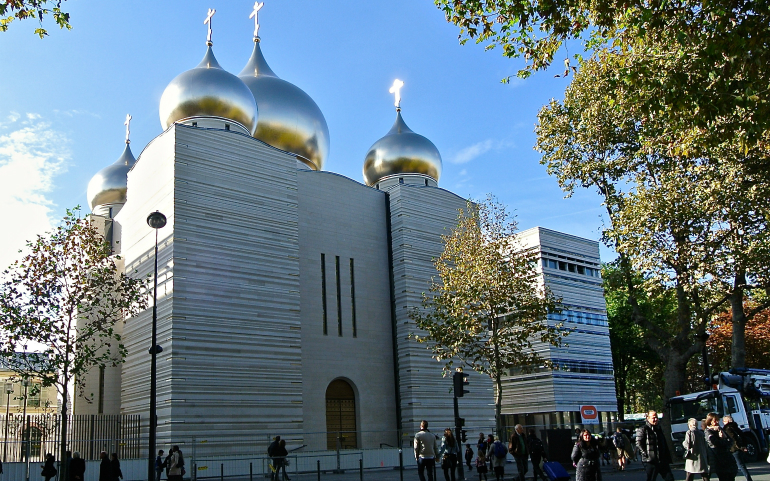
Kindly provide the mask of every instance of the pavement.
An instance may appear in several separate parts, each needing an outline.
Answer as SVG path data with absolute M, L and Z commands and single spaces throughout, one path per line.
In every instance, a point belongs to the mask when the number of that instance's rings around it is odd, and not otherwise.
M 315 473 L 291 474 L 291 481 L 398 481 L 419 481 L 416 468 L 403 470 L 403 475 L 396 469 L 367 469 L 362 473 L 357 470 L 335 473 Z M 603 481 L 647 481 L 641 463 L 637 462 L 630 464 L 625 471 L 619 472 L 608 466 L 604 466 L 602 472 Z M 770 464 L 763 460 L 748 465 L 749 471 L 754 481 L 770 481 Z M 671 467 L 677 481 L 684 480 L 685 476 L 682 463 Z M 515 463 L 506 465 L 505 481 L 512 481 L 516 473 Z M 224 480 L 231 481 L 251 481 L 248 476 L 244 477 L 225 477 Z M 465 473 L 467 481 L 479 481 L 478 474 L 474 473 Z M 220 481 L 220 476 L 208 478 L 198 477 L 198 481 Z M 436 481 L 444 481 L 443 473 L 439 468 Z M 253 481 L 264 481 L 270 478 L 263 478 L 255 475 Z M 487 477 L 490 481 L 495 479 L 494 473 L 488 473 Z M 736 476 L 736 481 L 745 481 L 742 475 Z M 527 480 L 531 481 L 531 471 L 527 476 Z M 574 481 L 574 470 L 569 471 Z M 700 481 L 700 477 L 696 475 L 696 480 Z M 660 477 L 656 481 L 662 481 Z

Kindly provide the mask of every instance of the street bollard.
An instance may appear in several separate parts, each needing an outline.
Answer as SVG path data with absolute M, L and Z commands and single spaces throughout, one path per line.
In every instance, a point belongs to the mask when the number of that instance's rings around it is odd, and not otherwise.
M 363 460 L 361 457 L 359 460 L 359 465 L 360 481 L 363 481 L 364 477 L 363 476 Z
M 321 481 L 321 473 L 320 460 L 321 459 L 317 460 L 317 477 L 318 481 Z
M 224 479 L 223 468 L 223 464 L 220 464 L 220 481 L 223 481 Z
M 250 481 L 253 481 L 253 464 L 254 463 L 250 462 L 250 473 L 249 477 Z
M 401 448 L 399 448 L 399 467 L 400 481 L 403 481 L 403 473 L 404 469 L 403 458 L 403 453 Z

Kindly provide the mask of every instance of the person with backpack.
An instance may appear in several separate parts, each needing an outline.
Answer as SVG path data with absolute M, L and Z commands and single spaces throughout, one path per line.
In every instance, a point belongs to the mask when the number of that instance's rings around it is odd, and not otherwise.
M 539 475 L 543 481 L 549 481 L 549 479 L 540 467 L 541 460 L 547 462 L 544 446 L 541 440 L 536 437 L 534 429 L 528 429 L 527 445 L 533 468 L 533 481 L 537 481 Z
M 514 432 L 511 436 L 508 448 L 511 454 L 516 461 L 518 472 L 518 477 L 519 481 L 525 481 L 525 476 L 528 471 L 528 455 L 524 429 L 521 424 L 516 424 Z
M 508 450 L 496 435 L 492 444 L 489 450 L 489 456 L 497 481 L 502 481 L 504 477 L 504 471 Z
M 618 471 L 624 471 L 626 467 L 626 449 L 625 440 L 622 431 L 620 427 L 618 427 L 612 437 L 612 442 L 617 453 L 618 465 Z
M 270 479 L 273 480 L 278 480 L 277 471 L 281 460 L 277 457 L 277 453 L 281 438 L 280 436 L 276 436 L 273 442 L 268 446 L 267 453 L 271 460 L 272 465 L 273 469 L 272 468 Z

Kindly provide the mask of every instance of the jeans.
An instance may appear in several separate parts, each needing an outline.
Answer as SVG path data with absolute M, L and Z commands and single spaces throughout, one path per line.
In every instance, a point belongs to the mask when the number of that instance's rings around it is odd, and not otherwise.
M 548 481 L 547 477 L 540 467 L 541 456 L 537 455 L 531 455 L 531 460 L 533 468 L 533 479 L 536 481 L 539 475 L 544 481 Z
M 738 467 L 739 472 L 741 472 L 747 481 L 753 481 L 742 459 L 743 455 L 743 451 L 737 451 L 732 453 L 734 457 Z
M 160 481 L 163 470 L 161 468 L 160 470 L 156 469 L 156 478 L 155 476 L 156 481 Z
M 448 455 L 446 462 L 443 462 L 441 466 L 443 470 L 444 474 L 445 481 L 456 481 L 455 471 L 457 466 L 457 459 L 455 455 Z
M 528 471 L 528 461 L 527 457 L 523 456 L 513 456 L 516 462 L 518 473 L 518 479 L 521 481 L 525 481 L 525 476 Z
M 427 469 L 427 481 L 434 481 L 435 459 L 431 458 L 425 458 L 421 457 L 417 459 L 418 465 L 418 474 L 420 481 L 426 481 L 425 472 Z
M 671 472 L 669 464 L 665 463 L 643 463 L 646 473 L 646 481 L 655 481 L 659 473 L 661 477 L 662 477 L 663 481 L 673 480 L 673 474 Z

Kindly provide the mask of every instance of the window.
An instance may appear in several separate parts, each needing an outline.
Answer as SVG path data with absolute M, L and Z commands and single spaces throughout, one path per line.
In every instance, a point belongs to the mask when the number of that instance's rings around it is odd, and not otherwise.
M 426 179 L 424 179 L 425 186 L 428 186 L 428 180 Z
M 557 261 L 553 260 L 548 260 L 549 266 L 550 268 L 557 269 L 558 267 Z
M 328 334 L 327 309 L 327 300 L 326 279 L 325 258 L 325 254 L 321 253 L 321 274 L 322 302 L 323 334 L 326 335 Z
M 577 268 L 577 273 L 583 275 L 587 274 L 586 273 L 586 268 L 583 266 L 578 265 Z
M 568 266 L 568 271 L 573 273 L 576 272 L 576 265 L 574 264 L 569 263 Z
M 567 263 L 565 262 L 559 261 L 558 264 L 559 271 L 560 270 L 566 271 L 567 269 Z
M 355 295 L 355 285 L 354 266 L 354 262 L 353 258 L 349 258 L 350 278 L 351 305 L 353 337 L 357 337 L 356 310 Z
M 399 184 L 404 184 L 404 180 L 403 178 L 399 178 Z
M 197 127 L 198 123 L 196 122 L 192 122 L 192 125 L 193 127 Z
M 549 260 L 545 259 L 540 260 L 542 261 L 541 264 L 542 262 L 542 267 L 548 267 L 548 261 Z
M 226 122 L 225 126 L 225 130 L 228 131 L 230 130 L 230 124 L 227 124 Z
M 337 311 L 338 329 L 338 336 L 342 336 L 342 315 L 341 299 L 341 295 L 340 262 L 340 257 L 335 255 L 336 286 Z

